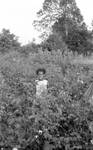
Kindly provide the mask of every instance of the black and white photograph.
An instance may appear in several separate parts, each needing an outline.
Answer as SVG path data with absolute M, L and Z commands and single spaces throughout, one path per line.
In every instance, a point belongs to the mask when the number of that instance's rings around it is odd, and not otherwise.
M 0 150 L 93 150 L 93 1 L 91 0 L 0 0 Z

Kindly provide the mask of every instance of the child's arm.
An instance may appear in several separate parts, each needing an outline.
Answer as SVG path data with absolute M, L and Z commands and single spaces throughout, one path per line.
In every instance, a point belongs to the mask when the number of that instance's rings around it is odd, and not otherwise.
M 36 78 L 35 82 L 35 86 L 38 82 L 38 81 Z

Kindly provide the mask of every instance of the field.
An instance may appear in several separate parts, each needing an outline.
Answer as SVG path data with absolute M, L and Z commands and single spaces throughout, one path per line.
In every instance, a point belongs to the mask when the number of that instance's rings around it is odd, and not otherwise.
M 88 57 L 89 56 L 85 57 L 81 55 L 82 56 L 77 56 L 73 59 L 73 63 L 82 64 L 88 65 L 92 65 L 93 63 L 93 56 L 92 55 Z
M 61 149 L 65 150 L 86 149 L 84 150 L 92 148 L 93 128 L 93 103 L 92 98 L 93 88 L 92 90 L 93 74 L 92 57 L 81 58 L 81 56 L 76 57 L 68 56 L 63 57 L 61 52 L 56 52 L 51 54 L 51 52 L 43 52 L 39 51 L 38 53 L 32 53 L 26 57 L 21 54 L 17 52 L 14 52 L 3 55 L 0 55 L 0 117 L 0 147 L 16 147 L 24 149 L 34 149 L 32 150 L 42 149 L 46 150 L 47 148 L 51 147 L 57 150 Z M 35 80 L 37 77 L 35 73 L 38 68 L 46 68 L 46 77 L 49 82 L 48 95 L 42 99 L 37 99 L 35 96 Z

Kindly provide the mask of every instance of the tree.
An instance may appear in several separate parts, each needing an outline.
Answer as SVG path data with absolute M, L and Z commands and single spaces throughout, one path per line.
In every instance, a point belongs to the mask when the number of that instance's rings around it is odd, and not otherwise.
M 62 36 L 61 36 L 56 32 L 54 33 L 53 33 L 49 36 L 47 40 L 41 43 L 42 50 L 45 51 L 45 50 L 52 51 L 56 51 L 60 50 L 61 51 L 63 55 L 68 53 L 69 52 L 68 48 L 63 39 Z
M 0 52 L 2 53 L 7 52 L 13 50 L 18 50 L 20 47 L 20 42 L 19 44 L 18 39 L 14 34 L 10 33 L 10 31 L 6 29 L 3 29 L 1 34 L 0 35 Z
M 42 44 L 43 48 L 45 47 L 51 51 L 53 49 L 62 49 L 63 52 L 64 46 L 65 44 L 66 46 L 64 47 L 68 47 L 69 50 L 75 52 L 77 51 L 80 55 L 82 53 L 85 55 L 92 52 L 93 50 L 92 45 L 93 44 L 88 41 L 91 39 L 92 39 L 92 35 L 88 30 L 86 25 L 84 21 L 80 11 L 76 4 L 75 0 L 65 0 L 67 1 L 61 0 L 58 1 L 54 0 L 45 0 L 43 4 L 43 8 L 37 13 L 38 15 L 38 20 L 34 21 L 34 25 L 38 30 L 42 31 L 41 34 Z M 67 48 L 66 49 L 67 51 Z
M 80 30 L 81 31 L 77 30 L 72 30 L 74 31 L 69 32 L 68 37 L 66 39 L 66 41 L 65 41 L 68 46 L 69 49 L 74 52 L 78 52 L 78 54 L 80 54 L 87 55 L 89 51 L 90 55 L 91 54 L 93 50 L 92 45 L 92 43 L 91 43 L 87 40 L 91 38 L 91 37 L 90 33 L 88 31 Z
M 38 18 L 40 18 L 36 21 L 34 21 L 34 26 L 38 29 L 43 31 L 41 35 L 44 39 L 44 35 L 45 35 L 45 39 L 52 31 L 52 27 L 54 24 L 54 23 L 58 21 L 58 19 L 62 18 L 63 22 L 63 27 L 64 25 L 66 35 L 68 34 L 69 20 L 73 20 L 73 24 L 80 26 L 81 26 L 83 22 L 83 18 L 81 14 L 80 15 L 80 10 L 78 9 L 76 5 L 75 0 L 65 0 L 67 1 L 63 0 L 45 0 L 43 6 L 42 11 L 41 9 L 38 13 Z
M 92 32 L 91 32 L 87 29 L 86 24 L 82 23 L 84 24 L 78 24 L 74 22 L 75 21 L 70 18 L 69 17 L 67 21 L 66 19 L 67 26 L 68 26 L 66 31 L 65 26 L 64 18 L 65 20 L 66 18 L 61 17 L 61 18 L 60 17 L 56 23 L 55 21 L 55 23 L 52 28 L 53 28 L 53 32 L 55 33 L 56 31 L 58 35 L 63 38 L 63 40 L 67 45 L 70 51 L 77 52 L 80 54 L 83 53 L 81 54 L 87 55 L 89 53 L 91 54 L 93 50 L 92 42 L 89 41 L 92 41 Z

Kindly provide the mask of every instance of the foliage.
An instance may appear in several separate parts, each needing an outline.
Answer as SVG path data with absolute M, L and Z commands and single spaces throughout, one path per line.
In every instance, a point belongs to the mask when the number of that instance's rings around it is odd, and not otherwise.
M 10 31 L 6 29 L 3 29 L 1 34 L 0 35 L 0 52 L 3 53 L 15 50 L 18 50 L 20 47 L 20 42 L 19 44 L 18 39 L 14 34 L 10 33 Z
M 52 26 L 57 22 L 58 22 L 61 17 L 63 19 L 61 19 L 63 23 L 61 30 L 61 33 L 62 31 L 66 33 L 67 36 L 68 32 L 68 27 L 69 29 L 72 25 L 70 24 L 72 24 L 76 27 L 78 27 L 82 25 L 83 23 L 83 18 L 81 14 L 80 15 L 80 10 L 78 9 L 76 5 L 75 0 L 65 0 L 67 1 L 63 0 L 52 0 L 48 1 L 50 0 L 45 0 L 43 4 L 43 8 L 37 13 L 39 19 L 34 21 L 33 25 L 39 30 L 41 30 L 42 33 L 41 36 L 43 39 L 44 41 L 44 37 L 46 39 L 48 37 L 52 30 Z
M 80 54 L 87 55 L 88 53 L 92 53 L 93 50 L 92 45 L 88 40 L 89 39 L 89 35 L 90 37 L 91 39 L 91 35 L 90 35 L 89 34 L 87 30 L 86 31 L 82 30 L 81 31 L 77 30 L 78 31 L 74 30 L 72 31 L 70 31 L 67 38 L 66 39 L 66 44 L 67 44 L 69 49 L 74 52 L 77 51 L 79 55 Z
M 44 52 L 45 50 L 52 51 L 58 51 L 58 50 L 62 51 L 62 54 L 65 54 L 69 52 L 69 48 L 68 50 L 67 46 L 63 40 L 62 36 L 58 36 L 60 35 L 58 33 L 54 33 L 50 35 L 48 39 L 44 42 L 41 43 L 42 49 Z
M 30 54 L 28 53 L 34 53 L 38 52 L 39 46 L 40 45 L 33 43 L 35 42 L 31 42 L 31 43 L 25 45 L 21 47 L 21 50 L 19 52 L 26 55 L 26 56 Z
M 87 53 L 92 53 L 93 49 L 92 51 L 92 43 L 90 42 L 90 38 L 92 41 L 92 35 L 90 31 L 89 32 L 86 26 L 82 20 L 80 23 L 75 22 L 74 19 L 75 18 L 70 18 L 66 19 L 66 16 L 63 16 L 59 18 L 58 21 L 56 21 L 52 28 L 53 28 L 53 33 L 55 33 L 56 32 L 63 40 L 67 45 L 70 51 L 77 52 L 79 53 L 77 54 L 81 54 L 81 53 L 85 55 L 89 54 Z M 78 17 L 80 16 L 77 16 L 77 21 L 78 19 Z M 79 15 L 81 14 L 77 14 Z
M 89 55 L 91 54 L 93 50 L 92 36 L 92 31 L 88 31 L 87 27 L 83 19 L 83 17 L 79 9 L 76 4 L 75 0 L 45 0 L 42 8 L 37 14 L 37 20 L 34 21 L 33 24 L 36 29 L 41 32 L 41 35 L 40 35 L 42 43 L 43 43 L 43 47 L 45 47 L 50 50 L 55 49 L 57 50 L 58 49 L 62 50 L 65 47 L 63 46 L 68 47 L 69 50 L 75 52 L 73 53 L 78 52 L 78 54 Z M 67 49 L 66 47 L 64 50 Z
M 91 145 L 91 140 L 93 135 L 92 122 L 93 107 L 88 100 L 86 102 L 83 96 L 85 92 L 88 87 L 91 80 L 91 68 L 87 72 L 87 67 L 78 65 L 72 65 L 68 56 L 63 57 L 61 51 L 54 52 L 44 51 L 46 52 L 38 51 L 38 53 L 32 53 L 27 57 L 23 57 L 19 52 L 13 52 L 5 55 L 1 55 L 0 68 L 0 113 L 0 146 L 9 146 L 13 147 L 15 146 L 23 148 L 29 147 L 35 149 L 42 149 L 45 145 L 47 141 L 49 145 L 52 145 L 55 149 L 64 147 L 66 149 L 83 149 L 86 144 L 86 147 Z M 34 81 L 37 77 L 35 73 L 37 69 L 42 66 L 47 70 L 46 77 L 49 81 L 48 95 L 40 100 L 35 97 L 35 83 Z M 89 78 L 87 77 L 89 74 Z

